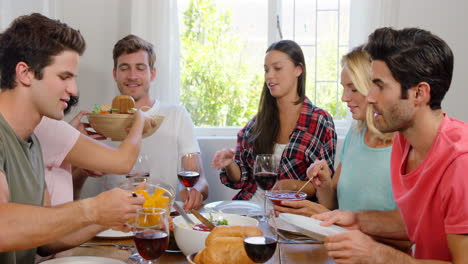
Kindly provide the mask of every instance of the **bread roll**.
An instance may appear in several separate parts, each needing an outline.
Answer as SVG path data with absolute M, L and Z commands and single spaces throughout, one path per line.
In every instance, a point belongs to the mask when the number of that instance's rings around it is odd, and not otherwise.
M 206 248 L 203 258 L 203 264 L 225 263 L 236 264 L 254 264 L 254 262 L 248 257 L 244 248 L 243 239 L 242 237 L 219 237 L 212 240 L 213 244 Z
M 255 226 L 218 226 L 212 230 L 206 239 L 205 244 L 206 244 L 206 248 L 200 251 L 195 257 L 194 262 L 198 264 L 215 264 L 219 263 L 242 264 L 246 263 L 249 264 L 253 264 L 254 262 L 250 260 L 245 251 L 243 241 L 244 237 L 257 236 L 262 236 L 263 234 L 259 228 Z
M 249 226 L 245 225 L 247 226 L 218 226 L 214 229 L 211 231 L 210 235 L 206 238 L 205 243 L 207 247 L 211 245 L 212 244 L 212 240 L 218 237 L 238 237 L 242 238 L 254 236 L 262 236 L 263 234 L 261 230 L 256 226 Z
M 204 258 L 204 254 L 206 250 L 206 248 L 203 249 L 196 254 L 193 260 L 193 262 L 199 264 L 203 263 Z
M 130 96 L 125 95 L 115 96 L 112 102 L 112 109 L 117 109 L 118 113 L 121 114 L 128 114 L 132 113 L 131 108 L 133 108 L 135 107 L 135 103 L 134 99 Z
M 104 104 L 100 106 L 100 110 L 104 112 L 111 112 L 112 106 L 109 104 Z

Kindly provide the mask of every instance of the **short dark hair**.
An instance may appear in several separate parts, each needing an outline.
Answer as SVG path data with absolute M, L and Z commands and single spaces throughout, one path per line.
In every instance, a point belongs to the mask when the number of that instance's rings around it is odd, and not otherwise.
M 3 89 L 12 89 L 17 86 L 15 70 L 16 66 L 19 62 L 25 62 L 34 74 L 35 78 L 40 80 L 43 76 L 43 69 L 47 66 L 53 63 L 53 57 L 66 50 L 76 51 L 80 55 L 82 55 L 86 46 L 85 41 L 80 32 L 57 20 L 54 20 L 37 13 L 32 13 L 34 14 L 17 17 L 11 24 L 0 36 L 0 87 Z
M 118 67 L 117 66 L 117 61 L 119 57 L 123 54 L 133 53 L 142 50 L 146 51 L 148 55 L 148 63 L 151 69 L 153 68 L 156 60 L 156 57 L 153 44 L 135 35 L 130 34 L 120 40 L 114 45 L 113 52 L 114 68 Z
M 454 60 L 452 51 L 445 41 L 428 31 L 416 28 L 406 28 L 401 30 L 397 30 L 390 28 L 381 28 L 374 31 L 369 37 L 368 42 L 365 48 L 373 60 L 380 60 L 384 61 L 395 79 L 401 84 L 402 92 L 402 98 L 407 98 L 407 90 L 421 82 L 426 82 L 431 86 L 429 106 L 434 110 L 441 109 L 441 103 L 450 86 L 452 78 Z

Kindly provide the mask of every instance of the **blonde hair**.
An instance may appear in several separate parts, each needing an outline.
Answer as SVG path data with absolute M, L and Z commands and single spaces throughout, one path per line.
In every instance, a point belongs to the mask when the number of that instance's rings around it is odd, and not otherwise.
M 367 96 L 371 85 L 371 58 L 365 50 L 363 44 L 353 49 L 348 53 L 342 57 L 342 67 L 347 67 L 350 74 L 350 78 L 354 86 L 358 91 L 361 95 Z M 394 133 L 383 133 L 378 130 L 375 126 L 373 120 L 373 115 L 372 106 L 368 103 L 366 111 L 366 116 L 365 120 L 358 120 L 358 127 L 360 131 L 363 131 L 363 128 L 367 128 L 370 132 L 376 135 L 381 140 L 385 142 L 393 140 Z

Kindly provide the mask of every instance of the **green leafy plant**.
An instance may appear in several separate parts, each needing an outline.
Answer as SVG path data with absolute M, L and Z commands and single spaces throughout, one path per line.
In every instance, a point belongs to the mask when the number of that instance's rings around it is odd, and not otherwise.
M 181 66 L 183 70 L 181 74 L 181 100 L 190 113 L 196 126 L 243 126 L 256 113 L 260 93 L 264 77 L 259 74 L 252 74 L 247 65 L 243 65 L 240 60 L 243 45 L 245 45 L 231 30 L 231 13 L 227 10 L 218 10 L 212 0 L 192 0 L 184 14 L 185 31 L 181 32 Z

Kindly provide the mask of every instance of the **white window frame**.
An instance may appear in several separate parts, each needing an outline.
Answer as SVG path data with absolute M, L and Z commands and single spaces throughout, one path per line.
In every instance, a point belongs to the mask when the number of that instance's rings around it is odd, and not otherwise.
M 281 19 L 281 0 L 268 0 L 268 44 L 273 43 L 281 39 L 277 24 L 278 19 L 282 20 Z M 197 137 L 236 137 L 237 134 L 242 127 L 195 127 L 195 133 Z M 335 128 L 337 134 L 339 138 L 344 138 L 350 125 L 352 121 L 351 115 L 350 115 L 348 110 L 345 120 L 334 120 Z

